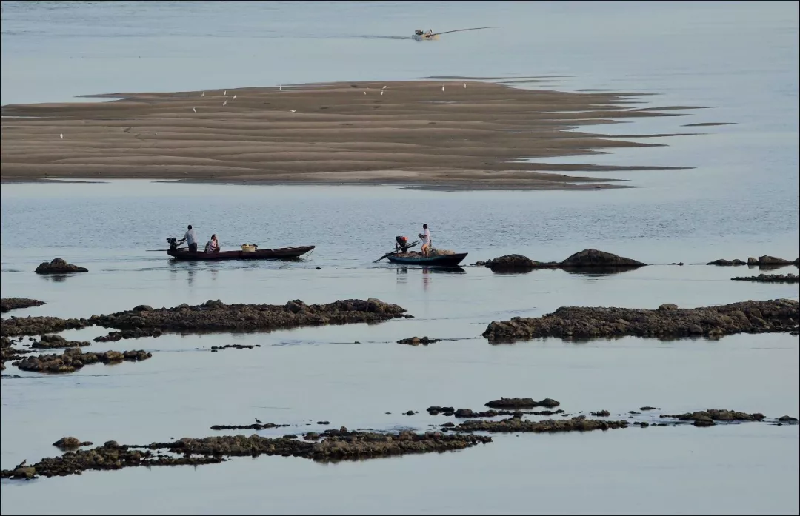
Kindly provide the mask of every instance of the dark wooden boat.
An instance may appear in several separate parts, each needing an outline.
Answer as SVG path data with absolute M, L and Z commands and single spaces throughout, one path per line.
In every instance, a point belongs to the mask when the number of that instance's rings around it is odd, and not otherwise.
M 386 256 L 391 263 L 409 265 L 439 266 L 446 267 L 454 267 L 459 265 L 462 260 L 466 257 L 468 253 L 463 253 L 444 255 L 439 255 L 428 257 L 424 257 L 418 253 L 392 253 Z
M 292 247 L 273 249 L 260 249 L 250 252 L 238 250 L 224 251 L 208 253 L 200 251 L 196 252 L 191 252 L 185 248 L 180 248 L 167 250 L 167 254 L 176 260 L 183 261 L 214 261 L 237 260 L 287 260 L 296 259 L 315 248 L 315 246 L 303 246 L 301 247 Z

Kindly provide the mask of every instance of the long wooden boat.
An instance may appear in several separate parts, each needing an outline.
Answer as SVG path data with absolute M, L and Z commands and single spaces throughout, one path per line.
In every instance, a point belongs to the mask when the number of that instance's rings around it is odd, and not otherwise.
M 462 260 L 466 257 L 468 253 L 463 253 L 425 257 L 422 256 L 417 253 L 412 254 L 408 253 L 392 253 L 385 257 L 392 263 L 398 264 L 413 265 L 438 266 L 447 267 L 454 267 L 459 265 Z
M 292 247 L 272 249 L 258 249 L 255 251 L 249 252 L 238 250 L 224 251 L 208 253 L 200 251 L 196 252 L 191 252 L 185 248 L 171 249 L 166 251 L 168 255 L 179 261 L 213 261 L 236 260 L 285 260 L 296 259 L 315 248 L 315 246 L 303 246 L 301 247 Z

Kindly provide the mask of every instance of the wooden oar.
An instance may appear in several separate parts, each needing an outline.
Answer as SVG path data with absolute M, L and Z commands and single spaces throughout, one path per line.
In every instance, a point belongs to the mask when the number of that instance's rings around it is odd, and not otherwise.
M 381 260 L 391 255 L 395 254 L 395 252 L 391 252 L 387 253 L 378 259 L 372 262 L 375 263 L 376 263 Z
M 484 29 L 491 28 L 493 27 L 478 27 L 476 28 L 460 29 L 442 32 L 443 33 L 434 33 L 433 36 L 463 31 L 479 30 Z

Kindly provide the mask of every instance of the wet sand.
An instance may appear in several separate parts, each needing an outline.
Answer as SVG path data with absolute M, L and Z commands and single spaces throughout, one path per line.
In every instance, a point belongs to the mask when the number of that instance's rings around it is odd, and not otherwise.
M 469 80 L 453 82 L 429 81 L 332 83 L 292 86 L 169 93 L 111 93 L 98 96 L 120 101 L 2 106 L 2 182 L 36 181 L 46 179 L 92 179 L 131 178 L 235 183 L 300 184 L 389 184 L 438 189 L 591 189 L 623 187 L 617 179 L 580 177 L 581 172 L 660 169 L 665 167 L 615 167 L 592 165 L 529 163 L 520 159 L 593 154 L 605 148 L 656 146 L 573 130 L 586 125 L 618 123 L 618 119 L 676 115 L 671 107 L 640 109 L 630 93 L 576 93 L 545 90 L 523 90 L 504 85 Z

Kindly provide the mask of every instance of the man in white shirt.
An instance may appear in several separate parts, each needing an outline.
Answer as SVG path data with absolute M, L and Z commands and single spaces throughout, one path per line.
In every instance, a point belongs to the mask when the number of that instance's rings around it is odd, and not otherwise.
M 421 249 L 423 256 L 427 257 L 430 249 L 431 241 L 431 236 L 427 224 L 423 224 L 423 232 L 419 236 L 421 240 L 422 244 Z
M 191 225 L 188 225 L 187 231 L 184 236 L 179 242 L 180 243 L 187 242 L 188 246 L 190 252 L 197 252 L 197 243 L 194 230 Z

